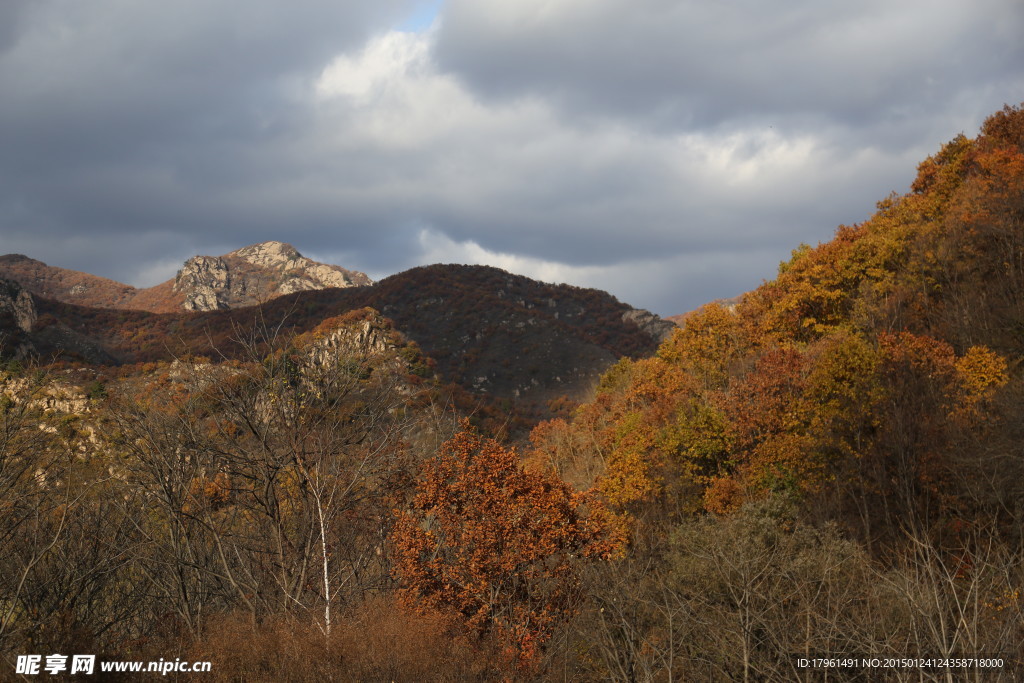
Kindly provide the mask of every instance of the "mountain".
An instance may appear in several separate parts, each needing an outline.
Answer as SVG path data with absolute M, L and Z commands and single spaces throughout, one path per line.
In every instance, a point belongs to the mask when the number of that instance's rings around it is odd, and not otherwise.
M 323 320 L 368 307 L 380 312 L 434 361 L 439 378 L 485 400 L 540 404 L 564 396 L 578 401 L 591 390 L 601 373 L 621 357 L 646 357 L 676 328 L 653 314 L 630 307 L 604 291 L 548 284 L 486 266 L 436 265 L 411 269 L 365 287 L 301 291 L 281 296 L 258 307 L 168 314 L 86 307 L 40 298 L 36 303 L 39 313 L 36 335 L 54 326 L 90 337 L 121 364 L 167 360 L 187 354 L 236 357 L 243 351 L 239 339 L 257 328 L 299 334 L 309 331 Z
M 228 309 L 254 305 L 275 297 L 297 292 L 329 288 L 342 288 L 371 285 L 373 281 L 363 273 L 316 262 L 303 256 L 291 245 L 274 241 L 268 241 L 243 248 L 220 257 L 198 256 L 188 259 L 173 281 L 171 291 L 184 298 L 180 308 L 191 311 L 206 311 Z
M 353 298 L 365 298 L 366 304 L 379 310 L 436 361 L 441 372 L 478 392 L 500 397 L 545 400 L 561 395 L 577 398 L 589 392 L 602 372 L 619 358 L 649 356 L 675 327 L 650 312 L 633 308 L 604 291 L 544 283 L 487 266 L 435 265 L 415 268 L 383 280 L 375 286 L 352 294 Z M 305 301 L 330 298 L 331 292 L 312 293 Z
M 317 262 L 303 256 L 290 244 L 269 241 L 242 248 L 221 256 L 195 256 L 187 260 L 174 278 L 151 288 L 138 288 L 94 275 L 52 266 L 20 254 L 0 255 L 0 277 L 17 282 L 29 292 L 43 298 L 89 307 L 147 311 L 157 313 L 220 310 L 252 305 L 294 292 L 335 287 L 341 288 L 370 285 L 373 281 L 363 273 Z

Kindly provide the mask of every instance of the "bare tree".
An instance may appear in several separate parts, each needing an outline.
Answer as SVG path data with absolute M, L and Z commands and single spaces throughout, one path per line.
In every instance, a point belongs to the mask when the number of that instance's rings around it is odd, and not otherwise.
M 145 387 L 135 399 L 121 399 L 116 408 L 122 448 L 128 454 L 127 467 L 140 492 L 130 504 L 147 504 L 153 512 L 138 527 L 149 553 L 140 559 L 154 593 L 171 606 L 189 630 L 198 629 L 205 612 L 240 606 L 256 620 L 267 614 L 297 612 L 313 615 L 325 633 L 331 632 L 335 610 L 388 580 L 384 547 L 393 481 L 404 470 L 405 438 L 415 424 L 410 403 L 417 389 L 406 380 L 407 368 L 399 352 L 403 342 L 375 315 L 364 313 L 349 319 L 329 321 L 312 333 L 292 338 L 277 329 L 259 325 L 236 340 L 242 358 L 214 364 L 192 360 L 174 363 L 162 385 Z

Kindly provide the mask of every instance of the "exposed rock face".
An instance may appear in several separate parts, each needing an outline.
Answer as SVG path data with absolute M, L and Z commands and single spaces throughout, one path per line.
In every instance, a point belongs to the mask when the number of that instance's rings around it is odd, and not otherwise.
M 271 241 L 242 248 L 221 257 L 197 256 L 187 261 L 174 280 L 173 291 L 184 296 L 183 309 L 193 311 L 208 311 L 254 305 L 278 296 L 301 291 L 370 285 L 373 281 L 362 273 L 316 262 L 303 256 L 290 244 Z
M 397 347 L 385 322 L 377 314 L 346 326 L 338 326 L 318 339 L 307 350 L 315 363 L 327 365 L 329 359 L 348 356 L 353 357 L 368 357 L 385 354 Z
M 90 412 L 89 402 L 82 388 L 56 379 L 50 380 L 42 387 L 35 385 L 34 381 L 24 377 L 15 377 L 9 373 L 0 371 L 0 395 L 6 396 L 17 404 L 25 400 L 33 407 L 44 411 L 76 415 L 83 415 Z
M 185 294 L 185 300 L 182 305 L 185 310 L 194 311 L 211 311 L 230 307 L 227 302 L 231 282 L 227 264 L 220 257 L 196 256 L 189 259 L 178 273 L 174 282 L 173 291 Z
M 37 311 L 31 294 L 14 281 L 0 279 L 0 358 L 20 359 L 36 353 L 37 349 L 32 342 L 32 333 L 37 323 Z
M 37 320 L 37 314 L 32 296 L 17 283 L 9 280 L 0 280 L 0 313 L 7 313 L 12 316 L 17 327 L 24 333 L 31 333 Z
M 388 372 L 397 378 L 409 375 L 408 358 L 403 358 L 402 349 L 408 346 L 408 341 L 394 330 L 390 322 L 383 318 L 374 309 L 364 309 L 345 316 L 330 318 L 319 325 L 314 332 L 305 336 L 299 345 L 306 357 L 305 375 L 310 378 L 324 374 L 335 375 L 340 371 L 355 377 L 371 368 Z
M 663 319 L 651 312 L 643 309 L 633 309 L 623 313 L 622 318 L 624 322 L 632 322 L 638 326 L 643 332 L 660 343 L 666 340 L 677 327 L 674 323 Z

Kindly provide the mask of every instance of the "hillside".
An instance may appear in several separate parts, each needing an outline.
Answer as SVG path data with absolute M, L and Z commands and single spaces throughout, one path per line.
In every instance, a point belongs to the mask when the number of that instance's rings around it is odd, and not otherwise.
M 20 254 L 0 255 L 0 277 L 17 283 L 36 296 L 86 306 L 114 308 L 129 308 L 140 291 L 128 285 L 87 273 L 50 266 L 42 262 Z
M 368 287 L 299 292 L 272 300 L 261 307 L 199 313 L 160 314 L 83 307 L 39 299 L 36 334 L 45 335 L 62 328 L 93 339 L 120 364 L 159 361 L 190 353 L 213 357 L 237 355 L 239 334 L 257 325 L 300 333 L 313 328 L 323 319 L 366 307 L 377 309 L 434 360 L 441 379 L 490 400 L 512 400 L 539 405 L 562 396 L 578 400 L 586 396 L 604 370 L 622 356 L 639 357 L 651 353 L 673 326 L 644 311 L 639 311 L 598 290 L 546 284 L 489 267 L 437 265 L 412 269 Z
M 712 632 L 673 641 L 699 663 L 711 651 L 732 680 L 748 675 L 783 681 L 791 651 L 876 652 L 913 642 L 913 652 L 1006 651 L 1018 675 L 1023 670 L 1024 578 L 1024 418 L 1019 400 L 1024 393 L 1024 108 L 1008 107 L 990 117 L 975 140 L 960 135 L 919 165 L 910 193 L 885 198 L 868 222 L 839 228 L 831 242 L 796 248 L 775 279 L 746 294 L 735 308 L 712 304 L 686 316 L 685 323 L 651 358 L 620 362 L 603 377 L 596 397 L 567 420 L 545 422 L 534 431 L 533 465 L 558 472 L 582 490 L 597 489 L 637 540 L 628 561 L 604 574 L 604 581 L 633 586 L 654 571 L 671 577 L 672 589 L 651 580 L 617 611 L 618 629 L 638 633 L 636 647 L 659 648 L 672 634 L 671 612 L 653 615 L 644 605 L 685 604 L 685 614 L 711 614 Z M 719 645 L 731 638 L 730 624 L 749 617 L 765 637 L 741 639 L 742 657 Z M 592 616 L 608 608 L 607 597 L 596 584 Z M 846 608 L 822 597 L 841 586 Z M 968 596 L 980 609 L 964 610 Z
M 974 477 L 985 476 L 1004 482 L 986 504 L 1010 504 L 1022 457 L 1015 435 L 1019 421 L 1011 398 L 1024 388 L 1020 374 L 1024 353 L 1024 111 L 1011 107 L 989 118 L 976 140 L 959 136 L 921 164 L 909 194 L 882 199 L 874 216 L 861 225 L 839 227 L 833 240 L 814 247 L 801 245 L 779 269 L 778 277 L 747 294 L 734 307 L 714 303 L 692 313 L 652 359 L 620 363 L 603 379 L 599 400 L 582 408 L 575 422 L 557 429 L 586 432 L 585 438 L 607 443 L 605 486 L 629 486 L 623 501 L 639 501 L 666 494 L 665 481 L 686 475 L 688 504 L 721 514 L 781 490 L 822 505 L 852 516 L 859 505 L 869 510 L 856 521 L 863 539 L 887 538 L 906 515 L 930 524 L 944 514 L 967 514 L 964 486 L 980 485 Z M 997 444 L 1008 454 L 997 477 L 986 454 Z M 650 430 L 623 440 L 622 429 L 627 418 Z

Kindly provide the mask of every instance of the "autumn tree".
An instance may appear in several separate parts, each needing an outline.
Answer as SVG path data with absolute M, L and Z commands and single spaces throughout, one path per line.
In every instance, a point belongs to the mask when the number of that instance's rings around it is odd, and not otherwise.
M 481 634 L 497 633 L 508 642 L 508 654 L 523 667 L 535 665 L 554 627 L 574 609 L 580 564 L 584 558 L 609 557 L 617 548 L 615 540 L 608 535 L 590 499 L 552 476 L 523 470 L 516 452 L 476 433 L 466 425 L 431 460 L 424 462 L 415 497 L 407 510 L 400 511 L 393 536 L 394 570 L 407 603 L 440 610 L 453 610 Z

